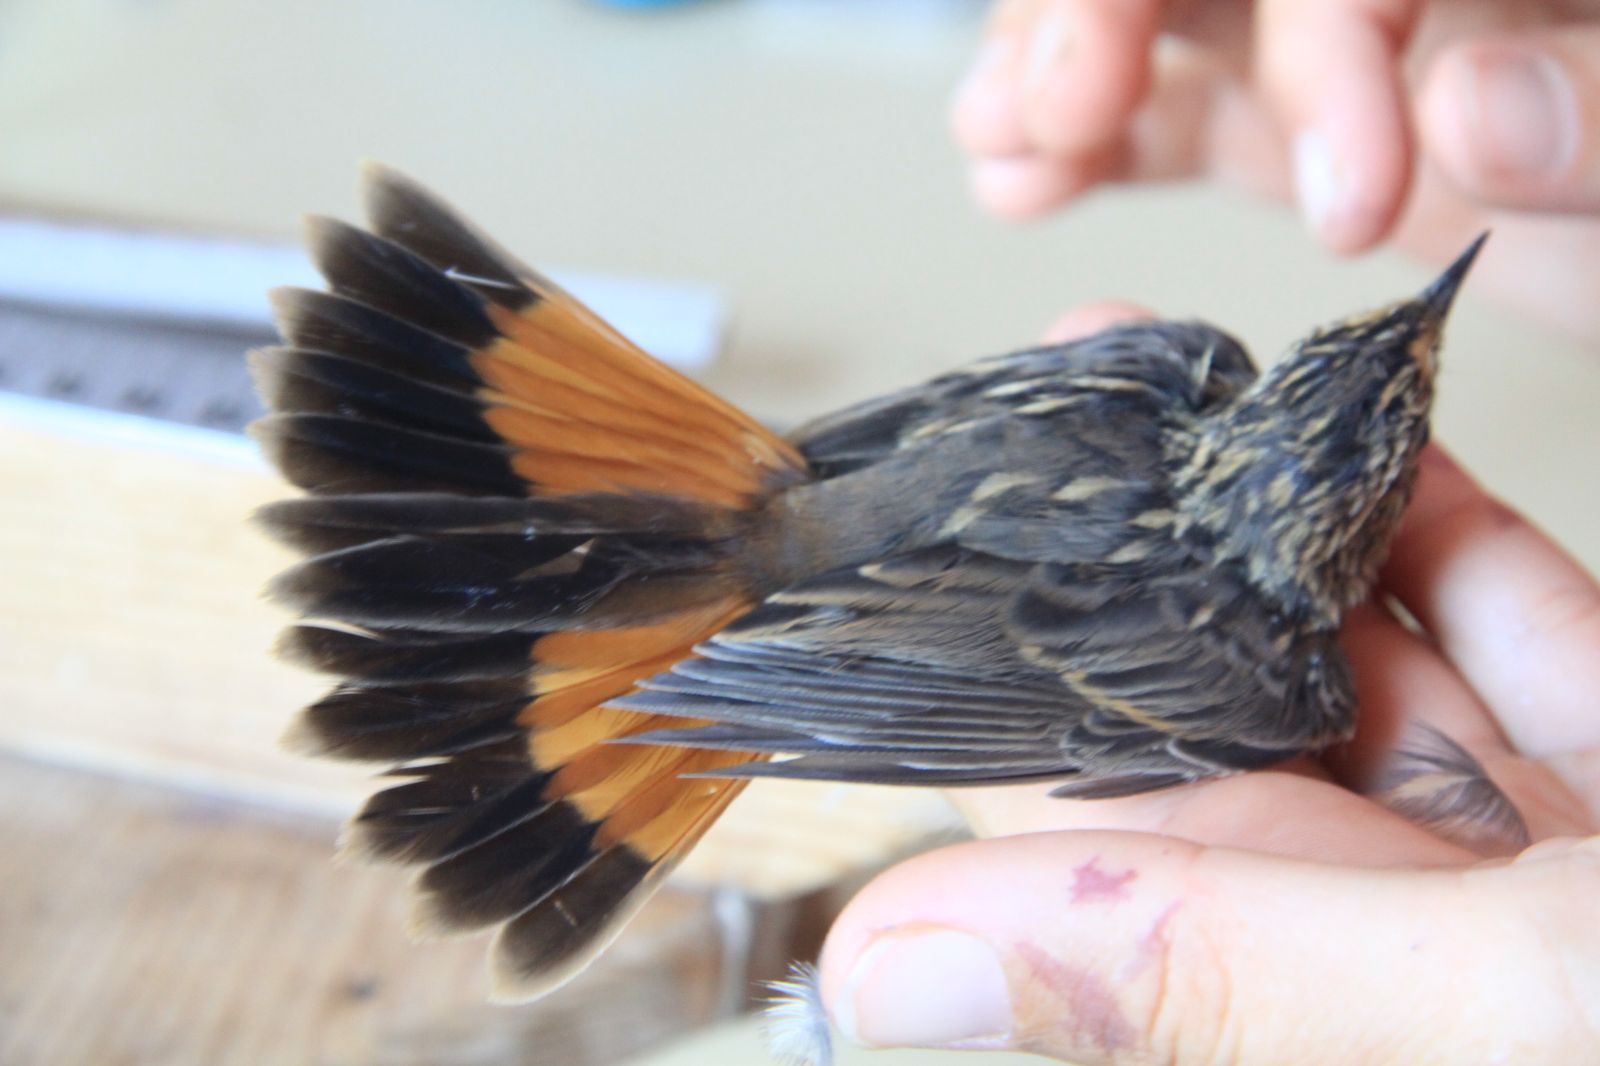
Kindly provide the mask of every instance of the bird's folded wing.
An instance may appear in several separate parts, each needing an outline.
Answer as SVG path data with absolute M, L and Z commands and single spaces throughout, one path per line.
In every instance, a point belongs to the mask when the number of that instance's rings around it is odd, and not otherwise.
M 1221 572 L 1163 578 L 1112 567 L 1075 567 L 1006 560 L 954 546 L 943 546 L 828 574 L 787 589 L 695 650 L 697 656 L 643 682 L 640 691 L 613 702 L 620 708 L 710 721 L 697 728 L 658 730 L 628 738 L 629 743 L 669 743 L 790 757 L 711 771 L 715 776 L 764 776 L 900 784 L 965 785 L 1063 777 L 1062 793 L 1099 796 L 1128 794 L 1280 760 L 1342 733 L 1353 705 L 1347 670 L 1333 640 L 1287 643 L 1250 588 Z
M 1236 395 L 1256 377 L 1255 367 L 1241 345 L 1226 333 L 1201 323 L 1136 321 L 1072 342 L 1029 349 L 982 360 L 907 389 L 857 404 L 801 425 L 788 439 L 805 454 L 818 476 L 829 477 L 876 463 L 895 451 L 984 419 L 1048 409 L 1084 391 L 1102 391 L 1105 371 L 1160 389 L 1159 405 L 1177 401 L 1198 411 Z

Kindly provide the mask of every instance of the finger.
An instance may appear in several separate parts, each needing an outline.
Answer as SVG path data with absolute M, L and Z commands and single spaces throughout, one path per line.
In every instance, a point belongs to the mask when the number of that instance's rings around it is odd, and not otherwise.
M 1130 122 L 1119 156 L 1120 170 L 1113 176 L 1120 181 L 1164 182 L 1209 176 L 1256 195 L 1286 200 L 1290 193 L 1290 178 L 1284 164 L 1284 141 L 1275 121 L 1246 82 L 1233 68 L 1208 51 L 1174 44 L 1159 55 L 1153 85 L 1142 107 Z
M 968 175 L 979 206 L 1002 218 L 1028 218 L 1050 211 L 1107 182 L 1169 182 L 1209 175 L 1254 194 L 1285 200 L 1291 184 L 1282 162 L 1284 151 L 1278 130 L 1247 89 L 1227 68 L 1195 49 L 1172 48 L 1161 53 L 1153 87 L 1118 139 L 1083 155 L 1055 156 L 1033 149 L 1019 123 L 1005 121 L 1006 108 L 981 103 L 957 109 L 957 139 L 973 157 Z
M 1578 25 L 1562 29 L 1485 36 L 1449 47 L 1432 61 L 1419 101 L 1419 134 L 1428 153 L 1450 179 L 1470 195 L 1490 205 L 1525 209 L 1586 212 L 1600 209 L 1600 26 Z
M 1108 176 L 1110 169 L 1102 159 L 1062 160 L 1030 154 L 1008 157 L 977 159 L 969 169 L 969 182 L 975 200 L 983 210 L 1003 219 L 1023 219 L 1041 215 L 1083 194 Z
M 1595 713 L 1595 692 L 1600 689 L 1600 587 L 1574 560 L 1522 517 L 1485 492 L 1438 447 L 1425 453 L 1414 499 L 1398 534 L 1382 582 L 1418 620 L 1484 701 L 1516 751 L 1536 758 L 1600 746 L 1600 716 Z
M 1388 234 L 1401 208 L 1411 175 L 1411 144 L 1406 102 L 1399 69 L 1400 56 L 1421 8 L 1421 0 L 1262 0 L 1256 61 L 1257 75 L 1291 145 L 1298 201 L 1308 224 L 1332 249 L 1348 252 L 1366 249 Z
M 1140 305 L 1118 301 L 1105 301 L 1076 308 L 1057 318 L 1045 332 L 1044 338 L 1047 343 L 1062 343 L 1090 335 L 1117 324 L 1128 321 L 1154 318 L 1154 313 Z
M 1119 799 L 1071 800 L 1049 796 L 1051 784 L 955 790 L 946 794 L 980 836 L 1000 836 L 1070 829 L 1157 833 L 1209 846 L 1248 848 L 1285 856 L 1312 858 L 1364 866 L 1460 865 L 1478 858 L 1474 852 L 1448 841 L 1332 781 L 1311 760 L 1301 760 L 1299 770 L 1257 771 Z
M 847 1037 L 874 1046 L 1015 1048 L 1078 1062 L 1236 1063 L 1328 1062 L 1587 1061 L 1596 1051 L 1582 1005 L 1598 995 L 1591 899 L 1600 886 L 1600 862 L 1558 848 L 1538 859 L 1476 872 L 1362 871 L 1130 834 L 1066 833 L 974 842 L 921 856 L 880 877 L 855 898 L 833 926 L 822 958 L 822 999 Z
M 1047 0 L 1036 5 L 1024 34 L 1028 45 L 1020 85 L 1023 124 L 1033 145 L 1041 152 L 1060 157 L 1087 153 L 1120 142 L 1129 120 L 1142 101 L 1149 85 L 1152 52 L 1164 5 L 1162 0 Z
M 1001 157 L 1028 154 L 1034 150 L 1024 125 L 1020 74 L 1026 54 L 1024 35 L 1013 19 L 1005 22 L 997 18 L 980 47 L 974 62 L 953 95 L 950 110 L 951 131 L 958 147 L 966 154 L 977 157 Z M 1001 5 L 1000 11 L 1020 6 L 1011 2 Z
M 1370 607 L 1354 613 L 1345 626 L 1343 642 L 1355 670 L 1360 710 L 1356 735 L 1327 758 L 1340 782 L 1442 836 L 1485 856 L 1513 854 L 1533 840 L 1591 831 L 1587 810 L 1549 769 L 1512 751 L 1479 698 L 1427 639 L 1409 630 L 1380 608 Z
M 1030 152 L 1053 157 L 1066 157 L 1093 152 L 1119 140 L 1130 116 L 1137 109 L 1148 83 L 1151 52 L 1163 5 L 1162 0 L 1008 0 L 997 7 L 974 65 L 958 89 L 952 105 L 952 125 L 958 144 L 971 155 L 1013 155 Z

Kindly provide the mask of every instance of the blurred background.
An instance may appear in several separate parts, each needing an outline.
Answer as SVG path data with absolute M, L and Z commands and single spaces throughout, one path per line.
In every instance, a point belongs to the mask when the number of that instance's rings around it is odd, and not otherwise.
M 250 509 L 284 492 L 237 430 L 253 408 L 239 353 L 270 336 L 262 289 L 306 278 L 293 242 L 302 212 L 355 217 L 358 161 L 384 160 L 434 187 L 525 259 L 566 279 L 638 340 L 779 426 L 1032 340 L 1063 309 L 1114 296 L 1229 327 L 1267 357 L 1313 324 L 1421 287 L 1429 272 L 1386 254 L 1338 263 L 1318 253 L 1288 214 L 1203 189 L 1106 192 L 1049 222 L 1007 227 L 976 214 L 945 131 L 946 100 L 971 54 L 984 6 L 979 0 L 729 0 L 629 5 L 580 0 L 275 0 L 0 0 L 0 666 L 0 1061 L 9 1064 L 653 1064 L 764 1060 L 747 1010 L 758 983 L 814 947 L 849 889 L 890 860 L 961 833 L 938 797 L 868 790 L 753 788 L 602 964 L 546 1003 L 513 1009 L 486 1004 L 481 942 L 409 943 L 402 875 L 331 862 L 338 821 L 365 789 L 364 770 L 304 763 L 276 751 L 276 734 L 319 683 L 274 664 L 266 652 L 281 620 L 256 591 L 287 559 L 244 524 Z M 1600 560 L 1593 458 L 1600 443 L 1600 358 L 1471 297 L 1456 308 L 1441 384 L 1438 434 L 1494 487 L 1551 529 L 1593 568 Z M 956 1057 L 892 1053 L 872 1061 L 934 1063 Z

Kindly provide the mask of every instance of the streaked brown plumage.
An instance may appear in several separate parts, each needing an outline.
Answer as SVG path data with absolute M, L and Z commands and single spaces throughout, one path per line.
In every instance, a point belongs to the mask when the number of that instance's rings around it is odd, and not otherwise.
M 377 169 L 368 182 L 372 233 L 318 221 L 310 241 L 331 291 L 281 293 L 277 302 L 286 346 L 256 354 L 262 389 L 275 413 L 257 425 L 265 449 L 306 496 L 267 508 L 265 527 L 311 556 L 272 589 L 309 620 L 285 634 L 286 653 L 341 680 L 301 718 L 292 736 L 307 751 L 387 763 L 403 782 L 376 794 L 350 826 L 348 847 L 367 856 L 420 865 L 418 925 L 429 932 L 500 926 L 495 970 L 506 995 L 537 995 L 578 972 L 752 776 L 933 785 L 1055 780 L 1062 796 L 1119 796 L 1274 763 L 1348 736 L 1356 703 L 1336 632 L 1343 611 L 1365 596 L 1407 499 L 1427 425 L 1439 328 L 1476 245 L 1424 295 L 1314 333 L 1262 378 L 1236 341 L 1205 325 L 1154 321 L 990 360 L 806 425 L 785 440 L 643 354 L 562 291 L 482 238 L 410 181 Z

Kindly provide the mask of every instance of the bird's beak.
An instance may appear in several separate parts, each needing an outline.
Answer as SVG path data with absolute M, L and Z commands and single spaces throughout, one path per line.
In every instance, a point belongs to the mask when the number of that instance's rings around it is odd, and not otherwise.
M 1426 310 L 1427 317 L 1437 322 L 1442 322 L 1448 312 L 1461 284 L 1490 234 L 1486 231 L 1476 238 L 1458 257 L 1419 297 Z
M 1420 294 L 1410 306 L 1416 316 L 1415 329 L 1407 345 L 1409 353 L 1427 375 L 1431 376 L 1435 369 L 1440 336 L 1446 318 L 1459 288 L 1489 235 L 1486 230 L 1476 238 L 1438 278 Z

